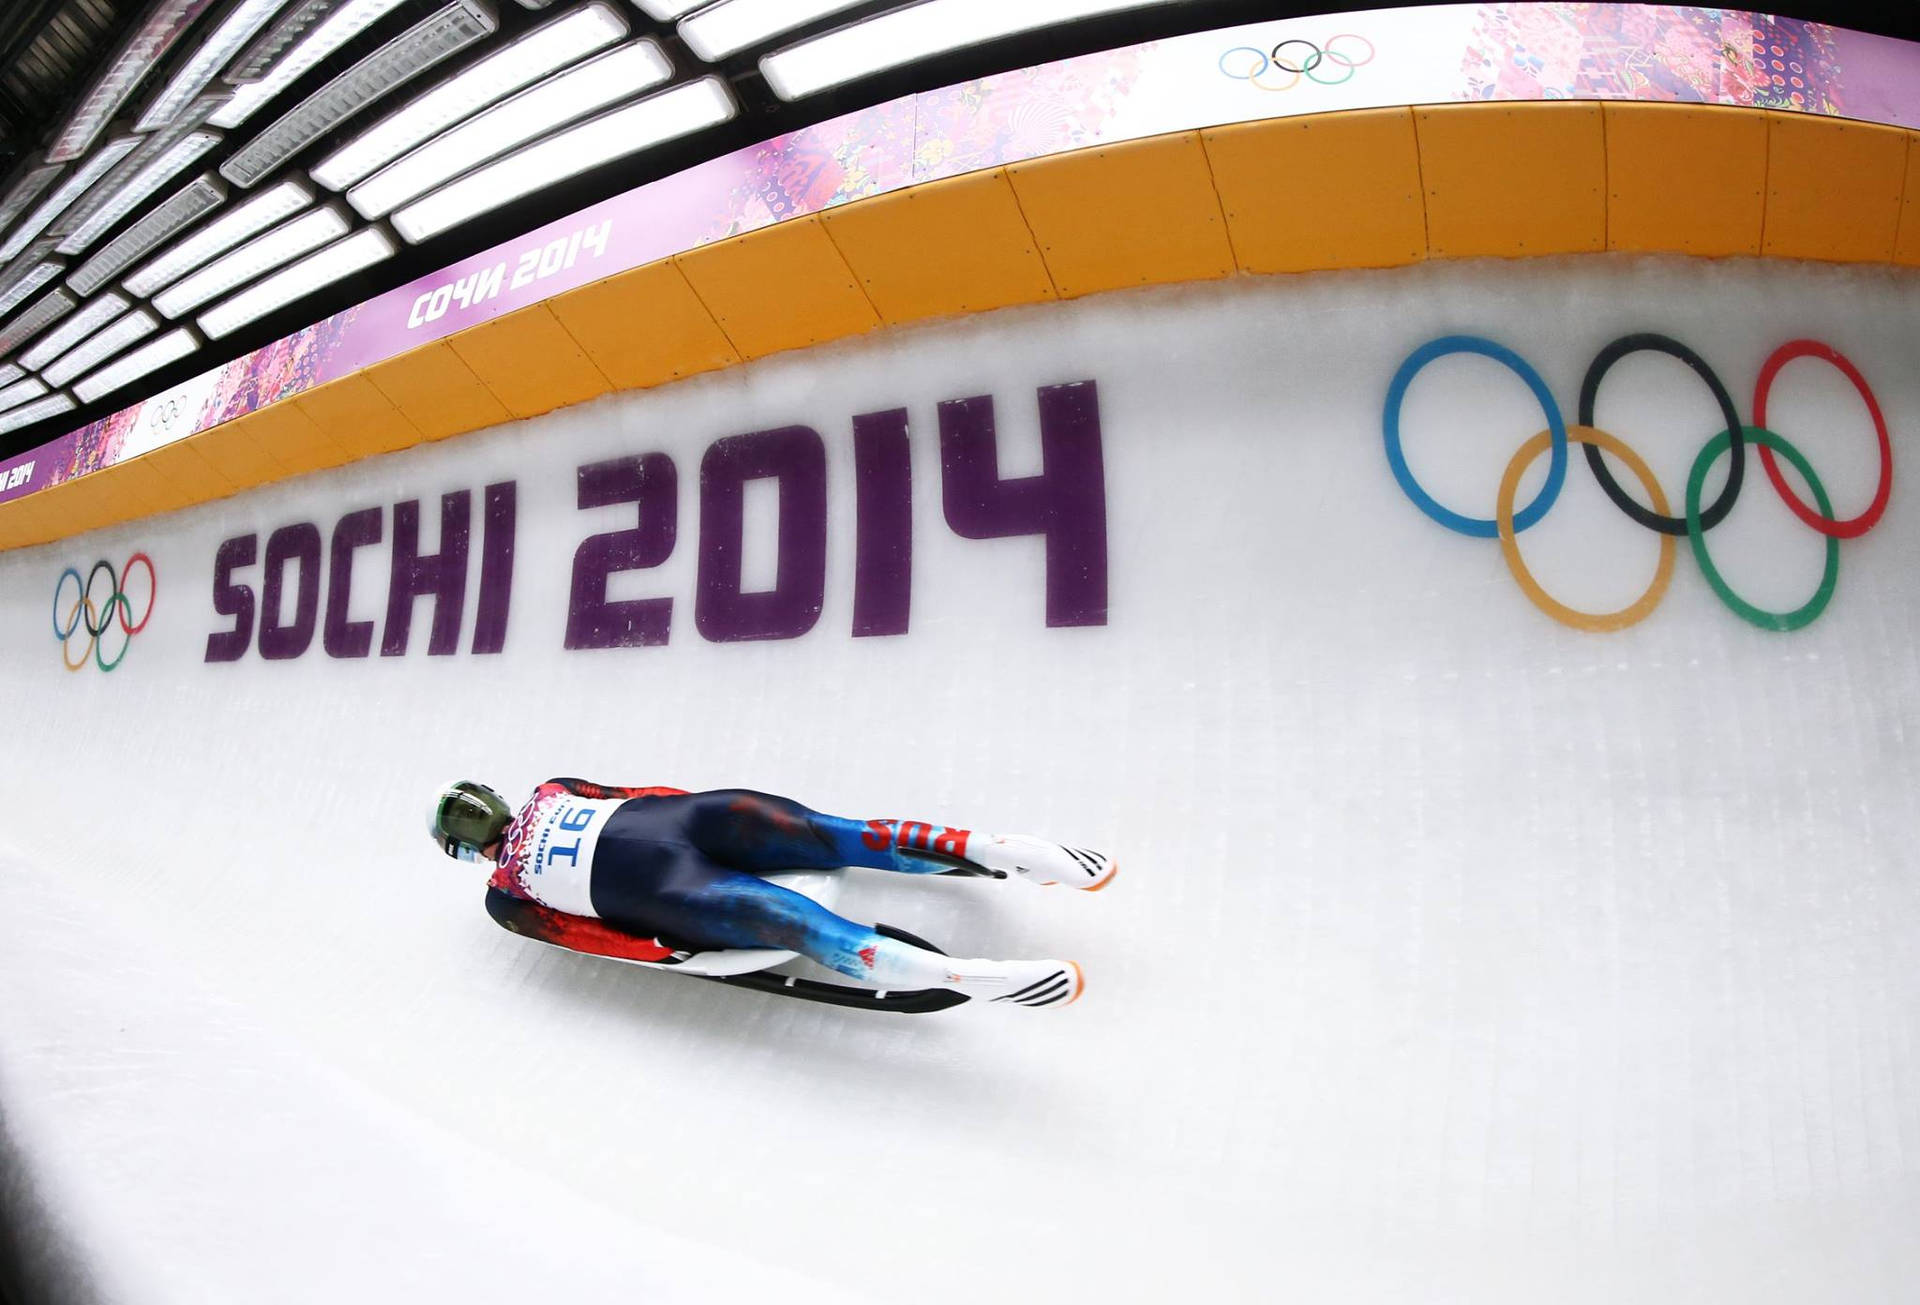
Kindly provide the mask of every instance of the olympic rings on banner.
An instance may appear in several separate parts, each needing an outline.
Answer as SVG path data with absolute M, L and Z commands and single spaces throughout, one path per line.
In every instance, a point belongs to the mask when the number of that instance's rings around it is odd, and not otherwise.
M 151 617 L 157 594 L 157 574 L 150 556 L 138 551 L 130 556 L 118 573 L 107 559 L 97 560 L 83 578 L 75 567 L 66 567 L 56 581 L 52 611 L 54 637 L 62 644 L 62 662 L 70 672 L 84 668 L 90 656 L 103 672 L 111 672 L 124 658 L 134 637 L 145 628 Z M 121 585 L 132 576 L 135 566 L 144 566 L 148 577 L 144 611 L 134 620 L 132 599 Z M 110 659 L 106 656 L 106 636 L 117 623 L 123 635 L 118 652 Z M 76 659 L 70 652 L 74 636 L 84 631 L 88 642 Z M 75 585 L 74 596 L 63 617 L 62 595 L 69 577 Z M 105 574 L 107 592 L 95 602 L 96 580 Z
M 1765 361 L 1756 387 L 1753 423 L 1743 423 L 1725 386 L 1702 358 L 1680 342 L 1654 333 L 1633 333 L 1614 340 L 1597 355 L 1583 377 L 1576 424 L 1567 427 L 1538 373 L 1516 354 L 1493 341 L 1473 336 L 1444 336 L 1420 346 L 1399 366 L 1387 390 L 1382 433 L 1390 471 L 1410 500 L 1429 517 L 1460 534 L 1498 538 L 1509 569 L 1529 601 L 1562 624 L 1589 631 L 1620 630 L 1643 619 L 1661 602 L 1670 581 L 1676 537 L 1685 535 L 1710 587 L 1728 608 L 1759 628 L 1778 631 L 1798 630 L 1819 617 L 1830 603 L 1838 578 L 1838 540 L 1861 536 L 1879 521 L 1891 496 L 1892 454 L 1886 421 L 1870 385 L 1850 360 L 1824 343 L 1802 339 L 1781 346 Z M 1492 520 L 1464 516 L 1442 506 L 1415 480 L 1404 458 L 1400 419 L 1408 386 L 1426 364 L 1452 353 L 1475 353 L 1500 362 L 1526 381 L 1548 417 L 1547 429 L 1531 437 L 1511 458 L 1498 489 L 1496 515 Z M 1538 522 L 1555 502 L 1563 486 L 1567 444 L 1583 444 L 1588 467 L 1608 497 L 1631 520 L 1661 535 L 1661 554 L 1652 583 L 1637 601 L 1614 613 L 1586 613 L 1550 598 L 1527 569 L 1516 536 Z M 1641 457 L 1617 437 L 1592 426 L 1599 387 L 1615 362 L 1640 350 L 1665 353 L 1690 367 L 1707 385 L 1726 425 L 1706 442 L 1692 464 L 1684 499 L 1684 516 L 1670 516 L 1666 495 Z M 1844 521 L 1835 518 L 1830 501 L 1810 462 L 1784 437 L 1764 425 L 1766 402 L 1773 382 L 1785 364 L 1801 357 L 1826 361 L 1844 374 L 1868 407 L 1879 443 L 1880 469 L 1874 498 L 1865 512 Z M 1710 556 L 1705 535 L 1728 516 L 1743 489 L 1744 446 L 1754 443 L 1774 488 L 1799 519 L 1827 537 L 1823 579 L 1805 605 L 1784 613 L 1759 608 L 1732 591 Z M 1524 473 L 1544 448 L 1553 451 L 1546 480 L 1533 502 L 1516 513 L 1513 500 Z M 1604 450 L 1625 464 L 1646 490 L 1650 509 L 1625 492 L 1601 456 Z M 1701 498 L 1709 471 L 1722 455 L 1730 455 L 1728 480 L 1712 504 L 1703 508 Z M 1809 485 L 1816 507 L 1802 501 L 1778 469 L 1776 456 L 1787 460 Z
M 1294 89 L 1304 77 L 1322 85 L 1338 85 L 1352 79 L 1357 68 L 1375 59 L 1376 49 L 1369 39 L 1354 33 L 1342 33 L 1329 39 L 1325 46 L 1300 38 L 1284 39 L 1268 51 L 1249 46 L 1232 47 L 1218 56 L 1217 67 L 1224 77 L 1248 82 L 1261 90 L 1276 92 Z M 1345 70 L 1340 76 L 1322 75 L 1317 71 L 1327 62 Z M 1271 69 L 1285 76 L 1285 81 L 1263 80 Z M 1348 42 L 1351 54 L 1336 48 L 1340 42 Z M 1365 47 L 1364 55 L 1358 54 L 1358 47 Z

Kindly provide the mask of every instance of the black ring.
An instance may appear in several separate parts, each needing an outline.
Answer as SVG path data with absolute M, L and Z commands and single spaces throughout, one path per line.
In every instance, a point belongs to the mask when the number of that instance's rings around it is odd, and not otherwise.
M 1270 53 L 1269 58 L 1281 71 L 1298 74 L 1311 72 L 1325 58 L 1324 52 L 1315 43 L 1299 38 L 1292 38 L 1276 45 Z M 1300 44 L 1308 47 L 1312 51 L 1302 66 L 1293 66 L 1282 60 L 1279 55 L 1280 50 L 1294 44 Z
M 97 561 L 90 570 L 82 593 L 81 620 L 91 636 L 97 638 L 105 632 L 111 620 L 115 601 L 120 595 L 117 576 L 109 561 L 103 558 Z M 101 610 L 101 622 L 97 629 L 87 615 L 92 580 L 103 568 L 109 576 L 111 585 L 110 592 Z
M 1701 530 L 1712 529 L 1728 515 L 1737 499 L 1743 482 L 1745 437 L 1743 426 L 1731 396 L 1713 370 L 1693 351 L 1673 338 L 1653 333 L 1634 333 L 1615 340 L 1598 354 L 1586 373 L 1579 396 L 1577 424 L 1592 428 L 1598 389 L 1610 366 L 1629 353 L 1648 350 L 1664 353 L 1686 364 L 1708 385 L 1731 435 L 1728 479 L 1720 496 L 1701 515 Z M 1638 504 L 1618 483 L 1602 459 L 1599 447 L 1589 444 L 1584 449 L 1588 465 L 1610 500 L 1633 520 L 1649 529 L 1677 537 L 1689 534 L 1687 518 L 1662 515 Z

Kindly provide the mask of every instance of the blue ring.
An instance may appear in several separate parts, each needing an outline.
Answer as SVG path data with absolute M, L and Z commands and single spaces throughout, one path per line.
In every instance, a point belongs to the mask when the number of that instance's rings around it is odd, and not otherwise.
M 1407 466 L 1401 445 L 1400 414 L 1406 392 L 1418 371 L 1433 360 L 1454 353 L 1475 353 L 1495 360 L 1516 373 L 1529 387 L 1547 415 L 1551 449 L 1548 477 L 1533 502 L 1513 517 L 1515 533 L 1529 528 L 1550 510 L 1563 486 L 1568 458 L 1568 438 L 1563 416 L 1542 378 L 1522 357 L 1499 344 L 1479 336 L 1454 335 L 1436 338 L 1416 350 L 1401 365 L 1388 389 L 1382 426 L 1387 456 L 1393 475 L 1410 500 L 1433 520 L 1459 533 L 1478 538 L 1498 538 L 1498 524 L 1493 518 L 1475 518 L 1456 513 L 1440 505 L 1421 487 Z
M 1217 60 L 1217 68 L 1222 74 L 1230 79 L 1251 81 L 1266 71 L 1271 62 L 1265 51 L 1254 47 L 1232 47 L 1222 53 Z M 1242 50 L 1253 52 L 1261 58 L 1262 63 L 1260 68 L 1243 77 L 1228 72 L 1224 66 L 1225 58 L 1229 55 Z
M 81 611 L 85 603 L 84 581 L 77 570 L 71 566 L 65 569 L 57 580 L 53 598 L 52 622 L 55 637 L 63 642 L 80 627 Z M 81 588 L 80 602 L 76 606 L 74 622 L 63 632 L 58 623 L 58 599 L 61 586 L 67 576 L 72 576 Z

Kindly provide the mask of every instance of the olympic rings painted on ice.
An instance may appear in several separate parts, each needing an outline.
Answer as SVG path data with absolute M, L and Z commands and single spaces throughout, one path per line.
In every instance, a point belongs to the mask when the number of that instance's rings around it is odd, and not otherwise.
M 1463 535 L 1499 538 L 1504 559 L 1520 588 L 1536 607 L 1563 624 L 1589 631 L 1621 630 L 1643 619 L 1660 603 L 1671 578 L 1675 539 L 1684 534 L 1710 587 L 1728 608 L 1759 628 L 1784 632 L 1801 628 L 1818 618 L 1830 602 L 1838 580 L 1838 540 L 1862 535 L 1880 521 L 1891 495 L 1892 455 L 1887 423 L 1869 384 L 1850 360 L 1824 343 L 1800 338 L 1779 347 L 1766 360 L 1756 384 L 1753 423 L 1741 423 L 1729 392 L 1705 361 L 1679 341 L 1653 333 L 1633 333 L 1614 340 L 1596 356 L 1583 378 L 1576 423 L 1568 427 L 1539 374 L 1513 351 L 1479 336 L 1444 336 L 1418 347 L 1398 368 L 1387 390 L 1382 433 L 1390 470 L 1409 499 L 1433 520 Z M 1401 412 L 1411 380 L 1430 362 L 1453 353 L 1476 353 L 1505 365 L 1525 381 L 1547 415 L 1547 429 L 1531 437 L 1511 458 L 1499 486 L 1494 519 L 1466 517 L 1442 506 L 1412 477 L 1402 447 Z M 1654 580 L 1635 603 L 1612 613 L 1585 613 L 1554 600 L 1535 580 L 1521 557 L 1516 536 L 1543 518 L 1562 492 L 1568 443 L 1583 444 L 1587 465 L 1610 500 L 1634 521 L 1662 536 Z M 1670 516 L 1667 497 L 1643 459 L 1621 440 L 1592 426 L 1599 387 L 1609 369 L 1622 357 L 1637 351 L 1663 352 L 1690 367 L 1709 388 L 1727 426 L 1706 442 L 1690 467 L 1682 517 Z M 1782 436 L 1764 425 L 1767 400 L 1780 369 L 1799 357 L 1826 361 L 1844 374 L 1868 407 L 1878 439 L 1880 464 L 1875 496 L 1866 511 L 1844 521 L 1835 518 L 1830 500 L 1810 462 Z M 1734 592 L 1711 558 L 1705 535 L 1727 517 L 1743 488 L 1744 446 L 1753 443 L 1776 491 L 1799 519 L 1827 537 L 1823 577 L 1810 600 L 1786 613 L 1759 608 Z M 1553 452 L 1546 481 L 1532 502 L 1516 513 L 1513 500 L 1522 476 L 1544 448 Z M 1624 463 L 1646 490 L 1651 510 L 1624 491 L 1600 456 L 1603 449 Z M 1730 454 L 1728 480 L 1713 503 L 1703 508 L 1700 497 L 1712 465 Z M 1780 472 L 1775 455 L 1791 463 L 1811 489 L 1816 507 L 1805 504 Z
M 1269 50 L 1248 46 L 1231 47 L 1218 57 L 1217 66 L 1222 75 L 1234 80 L 1245 81 L 1264 91 L 1279 92 L 1293 89 L 1304 78 L 1323 85 L 1339 85 L 1351 80 L 1357 68 L 1371 62 L 1377 54 L 1374 45 L 1366 37 L 1353 33 L 1343 33 L 1330 38 L 1325 46 L 1300 38 L 1285 39 Z M 1341 76 L 1320 75 L 1317 70 L 1327 62 L 1345 70 Z M 1285 81 L 1263 80 L 1270 70 L 1285 76 Z M 1347 41 L 1349 53 L 1335 47 Z M 1364 46 L 1364 56 L 1358 52 Z
M 52 617 L 54 637 L 62 644 L 62 662 L 69 671 L 81 670 L 91 658 L 104 673 L 114 670 L 129 650 L 133 636 L 141 632 L 150 621 L 157 593 L 157 575 L 151 558 L 143 552 L 134 552 L 117 572 L 107 559 L 98 559 L 83 578 L 75 567 L 66 567 L 55 582 Z M 145 566 L 148 577 L 144 610 L 135 621 L 131 597 L 122 587 L 137 565 Z M 106 655 L 106 635 L 117 624 L 122 632 L 121 647 L 110 660 Z M 70 651 L 74 635 L 84 632 L 88 641 L 76 659 Z M 73 598 L 63 617 L 62 597 L 69 577 L 75 585 Z M 96 580 L 105 574 L 108 592 L 95 602 Z

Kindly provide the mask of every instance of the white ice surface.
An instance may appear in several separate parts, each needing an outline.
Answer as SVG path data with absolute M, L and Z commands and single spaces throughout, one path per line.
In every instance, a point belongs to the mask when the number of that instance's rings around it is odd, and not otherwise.
M 1913 561 L 1920 538 L 1920 279 L 1881 270 L 1602 258 L 1283 278 L 1119 295 L 882 335 L 587 406 L 0 560 L 0 660 L 11 686 L 0 951 L 0 1110 L 68 1242 L 110 1300 L 393 1299 L 507 1298 L 743 1300 L 786 1271 L 791 1295 L 928 1300 L 1905 1301 L 1920 1278 L 1920 585 Z M 1401 495 L 1381 454 L 1380 400 L 1398 362 L 1431 335 L 1471 330 L 1519 348 L 1570 413 L 1588 359 L 1633 330 L 1670 332 L 1718 367 L 1746 420 L 1762 359 L 1803 334 L 1846 351 L 1878 390 L 1902 468 L 1883 524 L 1845 544 L 1829 613 L 1797 634 L 1761 632 L 1720 605 L 1682 542 L 1670 594 L 1645 624 L 1606 636 L 1558 627 L 1524 601 L 1493 542 L 1447 534 Z M 537 947 L 488 922 L 476 878 L 421 837 L 423 791 L 464 771 L 517 791 L 546 775 L 784 792 L 827 810 L 1041 833 L 1118 853 L 1123 875 L 1102 895 L 857 874 L 841 902 L 972 955 L 1076 957 L 1091 989 L 1072 1010 L 887 1018 L 790 1003 Z M 203 665 L 215 547 L 227 536 L 421 496 L 518 477 L 520 556 L 506 653 L 425 657 L 423 603 L 409 657 Z M 1113 603 L 1106 627 L 1047 630 L 1035 540 L 961 541 L 941 522 L 935 404 L 992 393 L 1010 472 L 1037 469 L 1035 386 L 1097 380 L 1106 456 Z M 796 422 L 826 438 L 832 503 L 825 614 L 791 642 L 707 645 L 692 625 L 699 455 L 717 437 Z M 572 507 L 577 464 L 657 448 L 680 465 L 680 544 L 669 564 L 619 579 L 614 596 L 675 598 L 668 646 L 567 654 L 560 643 L 573 548 L 631 515 Z M 916 550 L 911 634 L 852 640 L 851 416 L 900 405 L 912 415 Z M 1443 502 L 1483 515 L 1511 450 L 1544 423 L 1524 388 L 1488 362 L 1452 359 L 1415 383 L 1407 409 L 1408 460 Z M 1521 541 L 1536 575 L 1567 602 L 1618 606 L 1645 583 L 1655 546 L 1601 497 L 1576 454 L 1560 506 Z M 157 560 L 161 604 L 118 672 L 64 673 L 47 621 L 59 569 L 142 547 Z M 1674 500 L 1717 415 L 1685 368 L 1636 356 L 1602 389 L 1599 422 L 1644 453 Z M 1863 408 L 1833 372 L 1798 362 L 1783 375 L 1769 422 L 1809 455 L 1845 515 L 1871 498 L 1876 462 Z M 1782 508 L 1753 459 L 1738 510 L 1711 538 L 1728 578 L 1758 601 L 1794 606 L 1817 579 L 1821 543 Z M 361 552 L 353 617 L 382 619 L 386 545 Z

